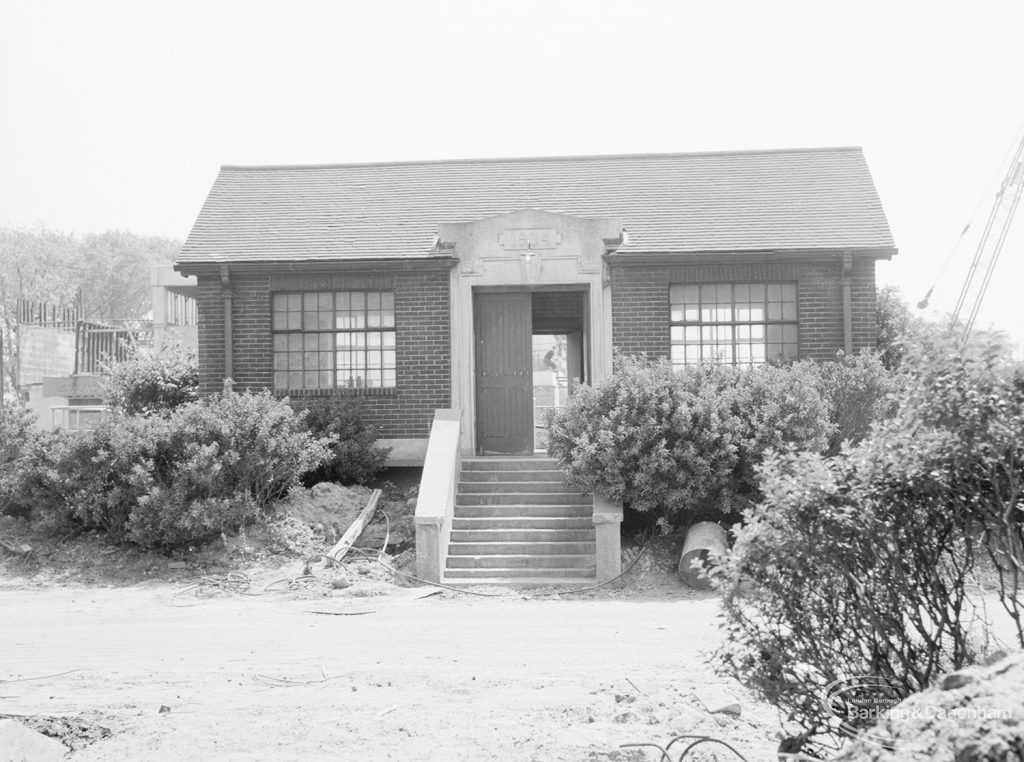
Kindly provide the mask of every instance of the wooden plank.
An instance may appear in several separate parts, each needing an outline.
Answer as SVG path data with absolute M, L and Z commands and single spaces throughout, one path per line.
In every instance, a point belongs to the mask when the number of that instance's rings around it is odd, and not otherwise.
M 371 494 L 369 501 L 359 515 L 346 531 L 339 541 L 330 550 L 327 555 L 336 561 L 340 561 L 358 538 L 373 517 L 383 493 L 380 489 L 376 489 Z

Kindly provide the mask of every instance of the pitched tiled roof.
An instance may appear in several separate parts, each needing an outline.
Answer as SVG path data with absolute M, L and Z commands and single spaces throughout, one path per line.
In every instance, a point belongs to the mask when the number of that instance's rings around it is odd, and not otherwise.
M 316 166 L 222 167 L 179 258 L 179 264 L 282 260 L 321 260 L 430 256 L 438 222 L 466 222 L 525 208 L 579 216 L 606 216 L 621 219 L 629 232 L 629 242 L 620 253 L 731 252 L 759 250 L 872 249 L 893 247 L 893 237 L 861 150 L 857 147 L 776 151 L 575 157 Z

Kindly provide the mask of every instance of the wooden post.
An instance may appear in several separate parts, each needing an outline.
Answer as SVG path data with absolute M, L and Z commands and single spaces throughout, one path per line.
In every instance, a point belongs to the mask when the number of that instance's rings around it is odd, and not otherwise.
M 383 492 L 378 489 L 373 491 L 367 505 L 337 543 L 326 555 L 332 558 L 336 562 L 341 560 L 361 534 L 373 516 Z

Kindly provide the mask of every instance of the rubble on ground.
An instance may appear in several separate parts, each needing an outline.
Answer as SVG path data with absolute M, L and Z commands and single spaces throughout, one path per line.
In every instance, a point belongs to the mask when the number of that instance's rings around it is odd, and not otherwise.
M 372 493 L 370 488 L 362 486 L 344 486 L 323 481 L 308 489 L 296 488 L 277 506 L 280 513 L 303 523 L 322 535 L 328 548 L 336 543 L 367 504 Z M 391 552 L 401 552 L 411 545 L 415 537 L 414 519 L 415 511 L 415 497 L 403 496 L 382 499 L 373 518 L 353 545 L 358 548 L 380 550 L 387 537 L 387 549 Z
M 1024 758 L 1024 651 L 997 659 L 988 665 L 969 668 L 945 677 L 939 685 L 909 697 L 888 712 L 886 717 L 864 735 L 847 746 L 836 760 L 844 762 L 918 762 L 923 759 L 939 762 L 1015 762 Z
M 387 549 L 391 552 L 406 550 L 415 541 L 415 503 L 410 507 L 406 500 L 385 500 L 380 503 L 375 515 L 354 544 L 354 547 L 363 548 L 381 549 L 387 536 Z M 383 519 L 386 514 L 387 520 Z
M 741 718 L 738 714 L 726 713 L 717 704 L 714 712 L 704 704 L 700 689 L 690 686 L 656 689 L 625 681 L 616 685 L 604 686 L 592 693 L 609 699 L 578 713 L 569 712 L 565 718 L 566 727 L 541 746 L 540 751 L 549 753 L 552 758 L 560 758 L 567 752 L 573 752 L 578 759 L 625 760 L 655 759 L 652 745 L 644 749 L 633 747 L 622 748 L 622 744 L 656 744 L 663 747 L 680 734 L 692 736 L 685 746 L 674 745 L 672 758 L 700 736 L 727 743 L 743 754 L 760 745 L 774 745 L 778 741 L 768 729 L 774 724 L 772 714 L 764 708 L 751 712 L 757 718 Z M 731 682 L 707 684 L 730 709 L 741 704 L 735 697 L 746 695 L 740 685 Z M 711 759 L 702 750 L 693 752 L 693 759 Z M 725 752 L 721 744 L 712 742 L 718 752 Z
M 295 487 L 277 506 L 278 513 L 286 515 L 322 532 L 328 545 L 336 542 L 358 516 L 369 500 L 372 490 L 364 485 L 344 486 L 329 482 L 321 482 L 309 488 Z
M 13 719 L 0 719 L 0 762 L 18 762 L 31 760 L 35 762 L 57 762 L 64 759 L 68 750 L 63 744 L 36 731 Z

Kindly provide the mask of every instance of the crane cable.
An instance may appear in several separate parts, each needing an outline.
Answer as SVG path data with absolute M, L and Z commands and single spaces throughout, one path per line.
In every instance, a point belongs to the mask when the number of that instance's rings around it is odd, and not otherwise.
M 978 252 L 963 290 L 956 315 L 959 316 L 959 307 L 968 290 L 980 259 L 980 255 L 997 220 L 999 225 L 996 241 L 985 270 L 965 326 L 964 341 L 969 337 L 1010 229 L 1024 189 L 1024 133 L 1016 144 L 1016 149 L 1012 162 L 999 191 L 980 243 Z M 1008 191 L 1011 195 L 1007 201 L 1004 195 Z
M 917 303 L 917 309 L 922 310 L 926 309 L 929 305 L 932 294 L 943 278 L 951 262 L 960 251 L 968 234 L 979 217 L 983 207 L 992 197 L 994 189 L 1001 178 L 1005 179 L 1007 174 L 1005 169 L 1008 165 L 1024 133 L 1024 121 L 1015 134 L 1015 138 L 985 185 L 984 190 L 967 222 L 962 229 L 955 243 L 949 251 L 936 275 L 922 300 Z

